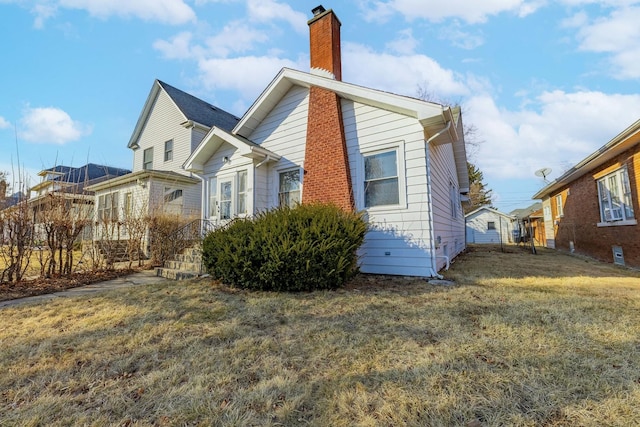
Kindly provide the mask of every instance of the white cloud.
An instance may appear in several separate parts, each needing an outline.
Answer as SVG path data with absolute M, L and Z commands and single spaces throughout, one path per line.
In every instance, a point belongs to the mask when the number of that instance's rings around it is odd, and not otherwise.
M 561 91 L 548 91 L 540 94 L 524 108 L 517 111 L 510 111 L 499 108 L 489 95 L 473 96 L 465 102 L 467 114 L 463 119 L 468 123 L 472 123 L 478 128 L 482 141 L 476 162 L 487 178 L 504 179 L 532 178 L 535 170 L 545 167 L 553 168 L 553 177 L 559 176 L 568 165 L 574 165 L 618 134 L 637 119 L 637 107 L 640 103 L 640 95 L 623 95 L 589 91 L 578 91 L 569 93 Z
M 226 57 L 233 52 L 244 52 L 249 51 L 254 48 L 256 43 L 263 43 L 269 40 L 268 36 L 265 32 L 258 30 L 252 26 L 239 21 L 234 21 L 225 26 L 221 32 L 215 36 L 208 38 L 206 44 L 210 53 L 216 56 Z
M 394 40 L 386 44 L 386 48 L 396 53 L 406 55 L 414 53 L 419 43 L 413 36 L 412 29 L 408 28 L 403 30 L 398 33 L 398 37 Z
M 217 89 L 228 90 L 237 90 L 245 99 L 254 100 L 283 67 L 288 67 L 298 69 L 302 68 L 300 64 L 285 58 L 262 56 L 245 56 L 233 58 L 216 58 L 204 59 L 198 62 L 198 67 L 202 84 L 209 90 Z
M 468 50 L 474 49 L 484 44 L 484 37 L 478 34 L 473 34 L 467 31 L 463 31 L 459 22 L 456 19 L 454 22 L 441 29 L 438 34 L 438 38 L 449 42 L 453 45 L 460 48 Z
M 5 117 L 0 116 L 0 129 L 6 129 L 11 127 L 11 123 L 4 118 Z
M 187 59 L 191 58 L 195 55 L 194 50 L 191 46 L 192 37 L 192 33 L 188 32 L 182 32 L 172 37 L 169 41 L 163 40 L 156 40 L 153 44 L 153 48 L 161 52 L 162 56 L 166 59 Z
M 640 40 L 640 27 L 638 23 L 640 19 L 640 7 L 629 7 L 615 10 L 607 17 L 599 18 L 592 22 L 581 26 L 577 36 L 580 42 L 580 49 L 586 51 L 610 54 L 611 74 L 619 78 L 632 79 L 640 78 Z
M 19 137 L 26 141 L 40 143 L 46 143 L 65 144 L 79 139 L 84 136 L 89 135 L 92 131 L 91 127 L 76 121 L 72 120 L 68 113 L 60 109 L 52 107 L 46 107 L 44 108 L 28 108 L 21 119 L 19 127 Z
M 346 42 L 342 46 L 343 80 L 356 84 L 409 96 L 417 96 L 418 85 L 429 81 L 429 90 L 436 90 L 438 96 L 445 98 L 466 95 L 468 90 L 461 77 L 457 75 L 452 71 L 443 68 L 434 60 L 425 55 L 420 54 L 402 55 L 375 52 L 371 48 L 358 44 Z
M 400 13 L 406 20 L 424 19 L 434 22 L 438 22 L 448 18 L 457 18 L 470 23 L 481 23 L 486 21 L 489 16 L 495 15 L 505 12 L 515 13 L 519 16 L 525 16 L 534 12 L 543 5 L 544 1 L 510 0 L 488 0 L 480 1 L 458 0 L 431 0 L 427 6 L 423 0 L 369 0 L 360 3 L 366 19 L 373 21 L 386 21 L 393 13 Z
M 247 0 L 247 8 L 249 17 L 251 21 L 264 23 L 266 22 L 271 23 L 275 21 L 280 20 L 287 22 L 293 27 L 295 31 L 301 34 L 305 34 L 308 30 L 307 23 L 308 19 L 305 14 L 294 10 L 287 3 L 280 3 L 274 0 Z
M 19 0 L 14 0 L 17 4 L 31 3 L 30 9 L 35 16 L 34 27 L 42 28 L 45 22 L 57 13 L 59 9 L 67 9 L 84 10 L 92 16 L 105 19 L 114 16 L 118 16 L 127 18 L 132 17 L 148 21 L 153 21 L 173 25 L 185 24 L 196 20 L 195 11 L 183 0 L 52 0 L 36 0 L 32 2 L 23 2 Z

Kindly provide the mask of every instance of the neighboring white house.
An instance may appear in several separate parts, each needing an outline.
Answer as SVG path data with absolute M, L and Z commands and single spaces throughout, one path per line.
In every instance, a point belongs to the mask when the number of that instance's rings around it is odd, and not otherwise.
M 467 243 L 484 244 L 515 243 L 513 234 L 515 217 L 501 212 L 491 207 L 483 206 L 465 215 L 466 225 L 466 237 Z
M 347 209 L 365 211 L 371 226 L 360 252 L 360 270 L 366 273 L 374 273 L 432 277 L 465 248 L 464 218 L 460 195 L 468 193 L 469 182 L 460 110 L 412 98 L 341 82 L 339 23 L 332 11 L 318 7 L 309 23 L 311 35 L 311 73 L 285 69 L 280 72 L 231 131 L 213 127 L 185 163 L 184 168 L 202 180 L 202 218 L 222 223 L 234 217 L 252 214 L 284 204 L 319 201 L 335 203 Z
M 95 223 L 118 222 L 128 215 L 141 216 L 153 212 L 160 212 L 179 215 L 185 220 L 199 218 L 201 209 L 201 181 L 183 169 L 182 165 L 202 139 L 213 126 L 223 129 L 232 129 L 238 121 L 237 117 L 161 81 L 155 80 L 128 144 L 133 153 L 133 164 L 132 173 L 88 187 L 96 196 Z M 116 232 L 102 233 L 97 226 L 93 239 L 126 239 L 128 234 L 125 226 Z

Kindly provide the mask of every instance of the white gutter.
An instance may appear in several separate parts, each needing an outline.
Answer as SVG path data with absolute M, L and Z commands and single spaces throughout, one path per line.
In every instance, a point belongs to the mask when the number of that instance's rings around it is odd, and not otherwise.
M 263 165 L 263 164 L 268 162 L 270 159 L 270 155 L 266 154 L 264 159 L 255 166 L 256 169 Z
M 427 177 L 427 199 L 429 210 L 429 226 L 431 235 L 430 238 L 430 247 L 433 274 L 439 279 L 443 279 L 444 277 L 437 273 L 437 260 L 435 242 L 433 211 L 432 197 L 431 178 L 431 172 L 429 150 L 429 143 L 444 133 L 447 132 L 451 125 L 451 121 L 448 120 L 445 127 L 435 134 L 425 140 L 426 161 Z M 447 256 L 447 270 L 449 266 L 449 260 Z

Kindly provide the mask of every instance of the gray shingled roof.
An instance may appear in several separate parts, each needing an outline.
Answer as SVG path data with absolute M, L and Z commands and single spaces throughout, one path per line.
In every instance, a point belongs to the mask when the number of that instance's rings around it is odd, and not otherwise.
M 158 80 L 158 82 L 161 86 L 172 99 L 185 116 L 190 120 L 211 127 L 216 126 L 230 132 L 235 126 L 239 120 L 239 118 L 194 96 L 193 96 L 162 81 Z

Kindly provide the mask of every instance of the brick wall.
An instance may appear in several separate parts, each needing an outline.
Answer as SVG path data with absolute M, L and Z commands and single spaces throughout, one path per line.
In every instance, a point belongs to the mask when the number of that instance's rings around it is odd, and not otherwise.
M 342 115 L 340 99 L 334 92 L 318 87 L 310 87 L 307 135 L 305 153 L 303 188 L 303 203 L 317 202 L 333 203 L 347 210 L 354 210 L 354 202 Z
M 336 80 L 341 80 L 341 65 L 340 22 L 331 9 L 310 20 L 308 23 L 310 31 L 310 64 L 311 68 L 317 68 L 329 71 L 334 75 Z
M 552 212 L 554 220 L 556 247 L 560 249 L 569 250 L 569 242 L 574 241 L 575 251 L 608 262 L 613 262 L 612 246 L 621 246 L 624 252 L 625 264 L 629 266 L 640 267 L 640 225 L 598 227 L 597 224 L 601 222 L 597 185 L 597 179 L 626 165 L 628 170 L 632 192 L 634 215 L 636 220 L 640 219 L 640 190 L 638 186 L 640 182 L 640 144 L 636 146 L 573 182 L 568 186 L 552 194 L 551 199 Z M 564 207 L 564 217 L 556 218 L 557 214 L 555 196 L 563 193 Z

